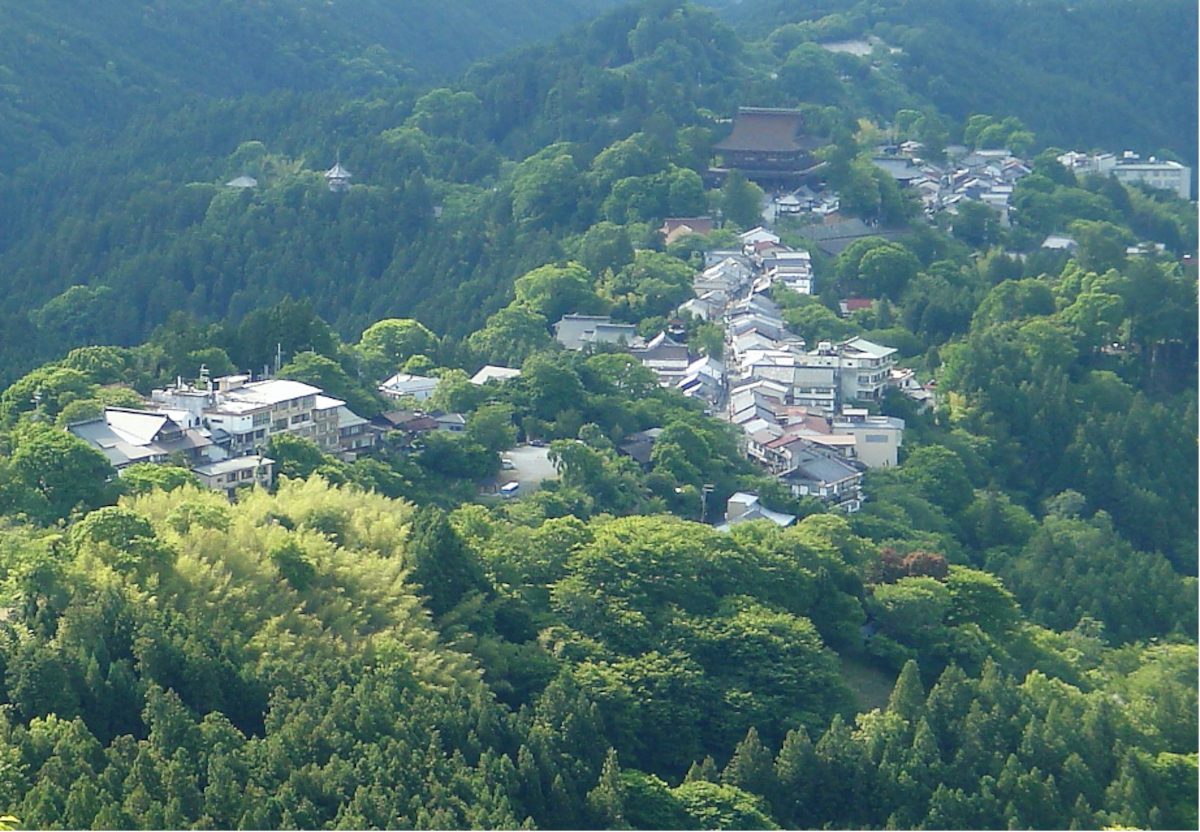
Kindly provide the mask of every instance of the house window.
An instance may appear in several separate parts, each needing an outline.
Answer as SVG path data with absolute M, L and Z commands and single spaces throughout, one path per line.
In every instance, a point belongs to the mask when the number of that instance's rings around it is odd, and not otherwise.
M 888 443 L 888 436 L 884 434 L 867 434 L 864 440 L 868 443 Z
M 275 420 L 272 426 L 272 430 L 277 432 L 278 431 L 286 430 L 289 421 L 285 418 Z
M 264 411 L 262 412 L 253 414 L 252 423 L 254 427 L 265 426 L 270 422 L 270 411 Z

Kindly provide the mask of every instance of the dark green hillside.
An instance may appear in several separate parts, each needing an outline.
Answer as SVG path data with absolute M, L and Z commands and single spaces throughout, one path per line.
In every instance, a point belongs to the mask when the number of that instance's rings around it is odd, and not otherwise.
M 194 103 L 167 118 L 140 117 L 121 133 L 121 150 L 64 151 L 0 184 L 12 209 L 1 218 L 12 332 L 25 331 L 28 312 L 39 331 L 34 352 L 49 357 L 64 347 L 95 341 L 137 344 L 175 308 L 205 319 L 237 321 L 251 309 L 276 302 L 288 293 L 306 298 L 348 338 L 380 316 L 417 314 L 440 332 L 464 337 L 507 300 L 512 280 L 525 271 L 562 256 L 559 231 L 581 232 L 604 213 L 601 203 L 616 180 L 634 174 L 656 176 L 670 164 L 675 178 L 707 164 L 708 131 L 675 129 L 699 121 L 698 105 L 728 109 L 741 70 L 738 40 L 707 11 L 659 3 L 640 10 L 620 9 L 544 50 L 532 49 L 471 73 L 458 91 L 439 89 L 424 95 L 410 87 L 382 89 L 368 99 L 333 93 L 287 93 Z M 538 149 L 563 138 L 577 143 L 555 150 L 590 193 L 555 206 L 537 204 L 573 187 Z M 344 198 L 328 193 L 319 175 L 339 153 L 357 185 Z M 597 151 L 640 130 L 645 139 L 629 160 L 612 153 L 606 170 L 587 172 Z M 706 210 L 698 176 L 688 175 L 686 195 L 673 199 L 678 210 Z M 261 179 L 254 192 L 233 193 L 220 185 L 243 172 Z M 81 284 L 93 288 L 65 303 L 61 293 Z M 666 204 L 638 218 L 649 221 L 664 214 Z M 501 165 L 505 156 L 520 162 L 516 168 Z
M 116 128 L 140 107 L 175 106 L 195 95 L 231 97 L 280 89 L 337 89 L 358 94 L 409 78 L 430 78 L 458 74 L 472 62 L 532 40 L 547 38 L 614 3 L 610 0 L 494 0 L 488 2 L 413 0 L 343 0 L 337 3 L 307 4 L 290 0 L 118 2 L 111 0 L 35 0 L 27 2 L 2 1 L 0 10 L 0 171 L 9 171 L 44 150 L 82 138 L 90 127 Z
M 915 0 L 864 3 L 845 0 L 748 0 L 739 4 L 721 4 L 731 25 L 753 37 L 770 37 L 774 46 L 786 48 L 808 39 L 825 42 L 875 35 L 903 52 L 887 59 L 902 84 L 959 123 L 974 113 L 1003 113 L 1021 118 L 1046 144 L 1080 148 L 1133 149 L 1147 155 L 1168 152 L 1195 166 L 1197 142 L 1197 5 L 1189 0 Z

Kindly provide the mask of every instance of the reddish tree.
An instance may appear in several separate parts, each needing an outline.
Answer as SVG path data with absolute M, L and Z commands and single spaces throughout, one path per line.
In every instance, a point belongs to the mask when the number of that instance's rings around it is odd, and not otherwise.
M 948 574 L 948 563 L 943 555 L 925 551 L 915 551 L 903 558 L 903 565 L 904 573 L 909 576 L 918 576 L 931 577 L 940 581 L 945 579 Z

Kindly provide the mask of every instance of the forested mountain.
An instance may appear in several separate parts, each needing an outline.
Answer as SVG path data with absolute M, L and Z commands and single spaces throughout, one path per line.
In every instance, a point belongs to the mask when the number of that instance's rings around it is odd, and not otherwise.
M 599 204 L 578 203 L 575 218 L 550 210 L 572 203 L 578 169 L 556 183 L 540 170 L 543 145 L 563 138 L 581 143 L 561 148 L 575 170 L 611 142 L 657 123 L 663 143 L 676 141 L 671 116 L 652 117 L 660 99 L 677 120 L 697 120 L 696 105 L 722 106 L 738 84 L 737 40 L 710 15 L 694 9 L 683 17 L 659 10 L 660 26 L 642 25 L 636 8 L 612 13 L 549 50 L 533 50 L 473 72 L 459 89 L 393 88 L 362 99 L 336 93 L 286 94 L 212 102 L 199 100 L 170 117 L 142 119 L 123 132 L 119 151 L 73 147 L 19 173 L 1 186 L 10 210 L 2 217 L 12 329 L 21 331 L 26 311 L 38 309 L 72 286 L 84 286 L 66 306 L 71 322 L 41 319 L 36 328 L 57 346 L 59 337 L 136 344 L 173 309 L 185 309 L 207 319 L 240 319 L 249 309 L 276 301 L 287 292 L 311 297 L 319 310 L 347 335 L 398 309 L 414 311 L 438 330 L 465 336 L 503 303 L 517 274 L 561 254 L 553 229 L 586 227 L 600 210 Z M 338 155 L 362 185 L 345 200 L 331 199 L 319 175 Z M 681 160 L 691 169 L 705 165 L 707 131 L 691 131 Z M 220 184 L 242 173 L 254 173 L 262 182 L 254 192 L 231 192 Z M 536 205 L 537 191 L 521 196 L 522 186 L 557 191 L 558 204 Z M 660 160 L 652 156 L 635 164 L 649 172 Z M 522 167 L 502 167 L 511 153 Z M 432 222 L 436 204 L 444 208 L 440 222 Z
M 37 0 L 29 2 L 2 1 L 0 9 L 0 149 L 0 173 L 6 173 L 44 151 L 123 125 L 133 113 L 147 109 L 159 114 L 199 96 L 230 98 L 275 91 L 336 89 L 356 95 L 409 80 L 457 75 L 474 61 L 556 33 L 587 18 L 616 0 L 490 0 L 486 3 L 421 0 L 340 0 L 336 3 L 305 3 L 289 0 L 119 2 L 115 0 Z
M 1104 126 L 1068 115 L 1082 101 L 1120 113 L 1195 9 L 1087 0 L 1088 26 L 1052 2 L 712 3 L 716 10 L 659 0 L 614 8 L 559 37 L 477 63 L 455 78 L 426 79 L 515 38 L 535 37 L 605 3 L 281 3 L 104 4 L 32 3 L 14 11 L 0 41 L 59 111 L 21 97 L 9 150 L 49 145 L 0 181 L 0 635 L 0 810 L 29 828 L 1197 828 L 1197 355 L 1196 206 L 1171 194 L 1067 170 L 1047 145 L 1194 147 L 1196 130 L 1170 118 Z M 762 189 L 735 174 L 715 188 L 707 167 L 739 104 L 799 108 L 842 212 L 881 230 L 833 255 L 812 244 L 798 219 L 777 222 L 785 243 L 810 249 L 817 294 L 771 290 L 787 327 L 810 344 L 862 336 L 895 348 L 905 367 L 936 384 L 937 408 L 926 412 L 895 391 L 870 407 L 906 421 L 898 465 L 867 470 L 861 510 L 848 514 L 794 492 L 745 455 L 745 437 L 621 349 L 563 350 L 550 328 L 566 312 L 608 314 L 649 338 L 670 327 L 694 354 L 719 358 L 727 343 L 718 322 L 667 320 L 690 297 L 703 251 L 737 246 L 735 232 L 761 223 Z M 301 437 L 277 433 L 263 450 L 279 473 L 273 488 L 212 493 L 176 458 L 114 472 L 104 454 L 62 428 L 141 401 L 155 386 L 271 367 L 276 377 L 313 384 L 367 418 L 396 405 L 462 414 L 462 432 L 385 433 L 376 449 L 334 457 Z M 1030 170 L 1013 185 L 1007 218 L 978 201 L 928 219 L 919 202 L 870 160 L 886 139 L 920 141 L 933 158 L 950 142 L 1018 146 Z M 480 494 L 516 441 L 541 443 L 557 477 L 514 500 Z M 1154 46 L 1116 75 L 1103 72 L 1111 10 L 1139 8 Z M 400 370 L 439 378 L 430 401 L 388 404 L 375 385 Z M 798 522 L 711 526 L 738 490 Z M 713 234 L 663 243 L 665 217 L 718 217 Z M 836 55 L 818 45 L 868 33 L 903 51 Z M 468 381 L 485 363 L 522 369 L 506 383 Z M 36 58 L 75 61 L 77 85 L 50 76 Z M 69 112 L 111 101 L 112 119 L 74 124 Z M 347 190 L 332 191 L 322 175 L 337 160 L 354 174 Z M 622 445 L 653 430 L 653 450 L 636 461 Z M 1025 92 L 1055 71 L 1065 98 Z M 1072 237 L 1070 252 L 1040 247 L 1050 233 Z M 1014 80 L 977 89 L 983 67 Z M 872 301 L 843 315 L 842 298 Z M 195 49 L 222 67 L 203 73 Z
M 1194 39 L 1181 34 L 1197 29 L 1197 4 L 1185 0 L 905 0 L 855 3 L 821 0 L 748 0 L 725 7 L 725 17 L 735 28 L 758 37 L 769 36 L 772 47 L 787 49 L 804 39 L 831 42 L 874 36 L 896 51 L 885 59 L 903 85 L 960 123 L 974 113 L 1003 113 L 1021 118 L 1046 145 L 1084 149 L 1096 147 L 1177 158 L 1194 167 L 1197 161 L 1197 57 Z

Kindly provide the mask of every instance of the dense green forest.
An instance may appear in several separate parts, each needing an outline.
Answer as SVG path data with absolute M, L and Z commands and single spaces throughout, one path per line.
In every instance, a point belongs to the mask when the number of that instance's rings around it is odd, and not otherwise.
M 889 0 L 855 3 L 820 0 L 749 0 L 727 7 L 726 19 L 737 29 L 767 40 L 779 55 L 803 41 L 829 42 L 874 36 L 895 52 L 880 56 L 902 84 L 944 114 L 962 122 L 975 112 L 1002 113 L 1020 118 L 1047 144 L 1081 148 L 1132 149 L 1196 165 L 1197 83 L 1195 43 L 1178 33 L 1197 28 L 1197 8 L 1187 0 L 1023 0 Z
M 1197 828 L 1197 310 L 1195 202 L 1062 168 L 1053 145 L 1190 153 L 1195 146 L 1195 62 L 1172 38 L 1196 19 L 1186 4 L 1087 0 L 1068 12 L 1058 3 L 712 3 L 713 10 L 659 0 L 614 8 L 553 40 L 494 55 L 613 3 L 495 4 L 158 3 L 107 16 L 99 5 L 26 3 L 0 37 L 13 129 L 0 142 L 16 160 L 0 180 L 0 247 L 7 300 L 0 322 L 0 806 L 27 828 Z M 801 108 L 845 213 L 888 226 L 894 239 L 863 238 L 835 257 L 813 249 L 818 295 L 774 292 L 789 326 L 810 343 L 861 335 L 890 346 L 939 393 L 933 412 L 891 395 L 881 410 L 907 420 L 900 465 L 867 472 L 863 510 L 847 515 L 792 493 L 745 458 L 738 433 L 621 351 L 565 352 L 548 327 L 566 312 L 607 313 L 652 337 L 691 291 L 701 250 L 736 244 L 733 232 L 758 223 L 758 190 L 737 176 L 715 189 L 704 178 L 727 117 L 746 104 Z M 399 369 L 441 377 L 429 407 L 465 414 L 463 434 L 433 433 L 412 447 L 392 433 L 379 449 L 346 462 L 297 437 L 273 440 L 279 482 L 227 501 L 181 467 L 136 465 L 117 478 L 102 455 L 61 428 L 169 382 L 268 366 L 280 354 L 279 376 L 315 384 L 369 418 L 388 407 L 374 385 Z M 1014 187 L 1011 225 L 980 203 L 930 225 L 914 200 L 868 161 L 886 130 L 928 145 L 1020 143 L 1033 171 Z M 519 500 L 480 497 L 509 447 L 544 440 L 559 477 Z M 737 490 L 800 518 L 789 529 L 754 521 L 720 533 L 709 523 Z M 665 218 L 721 212 L 724 228 L 664 245 L 656 230 Z M 74 102 L 33 58 L 63 53 L 80 63 Z M 1154 45 L 1122 64 L 1108 33 L 1133 19 Z M 903 51 L 834 55 L 816 44 L 870 34 Z M 700 354 L 721 355 L 721 328 L 692 319 L 682 336 Z M 644 466 L 619 451 L 629 435 L 662 428 Z M 522 368 L 519 379 L 479 386 L 467 379 L 486 362 Z M 1097 112 L 1125 113 L 1158 72 L 1148 116 L 1091 121 Z M 348 192 L 332 193 L 321 175 L 337 159 L 355 175 Z M 1052 231 L 1077 240 L 1073 255 L 1038 249 Z M 838 299 L 874 297 L 873 307 L 841 317 Z M 1136 242 L 1162 243 L 1158 253 L 1127 255 Z M 798 227 L 783 223 L 784 241 L 803 246 Z M 256 188 L 225 187 L 237 175 L 254 176 Z
M 134 115 L 149 108 L 159 112 L 191 102 L 196 95 L 226 99 L 285 90 L 335 89 L 357 95 L 405 82 L 458 74 L 471 62 L 528 41 L 547 38 L 613 4 L 613 0 L 490 0 L 486 3 L 370 0 L 317 4 L 280 0 L 161 2 L 134 4 L 101 0 L 37 0 L 31 3 L 6 0 L 0 4 L 0 116 L 1 175 L 47 150 L 118 130 Z

